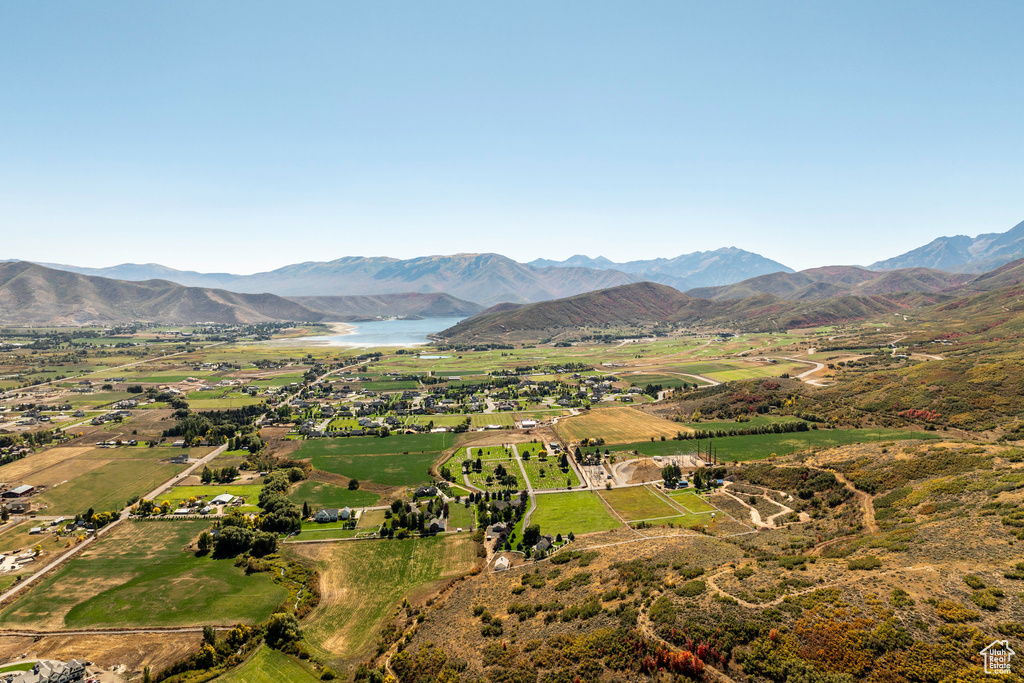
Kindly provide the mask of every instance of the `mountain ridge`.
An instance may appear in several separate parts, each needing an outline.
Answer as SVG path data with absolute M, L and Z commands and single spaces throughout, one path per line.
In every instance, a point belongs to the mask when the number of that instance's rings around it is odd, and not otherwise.
M 434 335 L 439 339 L 454 343 L 467 343 L 524 340 L 528 338 L 551 337 L 585 328 L 596 331 L 602 328 L 643 325 L 676 324 L 705 326 L 752 331 L 771 331 L 852 321 L 883 313 L 903 311 L 910 307 L 939 302 L 944 297 L 913 293 L 900 293 L 884 296 L 845 296 L 804 301 L 787 300 L 765 293 L 741 299 L 701 299 L 657 283 L 644 282 L 625 285 L 557 300 L 539 302 L 510 308 L 495 307 Z
M 536 259 L 529 264 L 546 267 L 581 267 L 617 270 L 677 288 L 724 285 L 754 276 L 777 272 L 795 272 L 788 266 L 755 253 L 735 247 L 724 247 L 716 250 L 694 252 L 670 258 L 660 258 L 622 262 L 614 262 L 602 256 L 594 258 L 578 254 L 563 261 L 555 261 L 547 259 Z
M 145 321 L 175 323 L 213 322 L 230 324 L 281 321 L 314 322 L 321 320 L 323 315 L 309 310 L 296 303 L 272 294 L 243 294 L 220 289 L 190 287 L 163 280 L 129 282 L 53 269 L 27 262 L 0 262 L 0 323 L 21 325 L 77 325 Z
M 922 246 L 886 260 L 878 261 L 868 267 L 873 270 L 891 270 L 912 267 L 924 267 L 955 272 L 979 273 L 988 271 L 1024 256 L 1024 220 L 1004 233 L 985 233 L 972 237 L 961 235 L 939 237 Z

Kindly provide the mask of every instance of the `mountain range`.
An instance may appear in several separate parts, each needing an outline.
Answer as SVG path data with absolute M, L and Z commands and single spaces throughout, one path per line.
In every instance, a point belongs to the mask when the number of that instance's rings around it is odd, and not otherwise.
M 272 294 L 242 294 L 219 289 L 190 287 L 162 280 L 130 282 L 57 270 L 25 262 L 0 262 L 0 323 L 20 325 L 72 325 L 142 321 L 156 321 L 176 324 L 197 322 L 250 323 L 285 320 L 296 321 L 317 321 L 325 316 L 309 310 L 297 303 Z
M 563 261 L 540 259 L 532 261 L 530 265 L 541 267 L 579 267 L 600 270 L 616 270 L 636 276 L 643 280 L 666 284 L 681 290 L 697 287 L 726 285 L 754 276 L 776 272 L 793 273 L 792 269 L 778 262 L 754 253 L 733 247 L 711 251 L 695 252 L 671 258 L 614 262 L 604 257 L 591 258 L 583 255 L 575 255 Z
M 0 266 L 0 323 L 18 325 L 66 325 L 105 324 L 145 321 L 185 324 L 198 322 L 233 323 L 252 323 L 274 321 L 314 322 L 319 321 L 357 321 L 389 316 L 406 317 L 463 317 L 483 310 L 480 305 L 443 294 L 424 294 L 410 293 L 374 296 L 285 298 L 272 294 L 238 293 L 216 288 L 190 287 L 160 279 L 132 282 L 59 270 L 25 262 L 2 262 Z
M 126 264 L 100 269 L 50 264 L 54 268 L 79 273 L 132 281 L 159 279 L 200 287 L 225 287 L 237 292 L 248 293 L 270 292 L 283 296 L 339 296 L 420 293 L 446 293 L 458 298 L 486 305 L 507 301 L 522 303 L 556 298 L 642 280 L 643 278 L 618 271 L 583 268 L 538 267 L 520 263 L 498 254 L 456 254 L 452 255 L 419 257 L 405 260 L 386 257 L 346 257 L 327 262 L 305 262 L 251 275 L 209 274 L 175 270 L 156 264 Z
M 892 258 L 874 263 L 869 268 L 873 270 L 890 270 L 914 267 L 923 267 L 955 272 L 978 273 L 988 271 L 1024 256 L 1024 221 L 1004 233 L 994 233 L 982 234 L 972 238 L 964 235 L 938 238 L 923 246 Z
M 622 328 L 669 323 L 751 331 L 772 331 L 854 321 L 881 314 L 902 313 L 937 305 L 956 307 L 958 301 L 967 301 L 994 291 L 1009 291 L 1024 284 L 1024 259 L 1019 259 L 983 275 L 953 274 L 916 267 L 882 274 L 855 267 L 821 268 L 797 273 L 760 276 L 727 287 L 697 289 L 684 293 L 667 286 L 648 282 L 636 283 L 561 299 L 530 304 L 495 306 L 435 335 L 439 338 L 456 343 L 518 341 L 578 333 L 580 329 Z
M 405 259 L 349 256 L 329 261 L 309 261 L 249 275 L 174 270 L 159 264 L 123 264 L 102 269 L 58 264 L 40 264 L 61 270 L 128 281 L 163 280 L 194 287 L 224 289 L 241 293 L 268 293 L 291 297 L 362 296 L 416 293 L 444 293 L 461 300 L 487 306 L 502 302 L 527 303 L 556 299 L 642 281 L 658 282 L 703 298 L 725 299 L 767 293 L 794 300 L 824 299 L 845 294 L 870 295 L 904 291 L 939 292 L 966 281 L 962 274 L 984 272 L 1024 256 L 1024 221 L 1007 232 L 938 238 L 925 246 L 866 267 L 832 266 L 795 272 L 780 262 L 734 247 L 684 254 L 675 257 L 616 262 L 604 257 L 574 256 L 561 261 L 540 258 L 525 264 L 494 253 L 441 255 Z

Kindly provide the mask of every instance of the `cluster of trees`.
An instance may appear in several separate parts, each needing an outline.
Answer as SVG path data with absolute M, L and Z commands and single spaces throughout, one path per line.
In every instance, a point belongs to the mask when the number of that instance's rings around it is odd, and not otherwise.
M 422 511 L 417 511 L 408 503 L 398 500 L 392 502 L 391 509 L 385 511 L 386 520 L 385 525 L 381 530 L 381 537 L 393 538 L 396 536 L 401 539 L 411 534 L 416 533 L 427 535 L 431 533 L 430 522 L 433 518 L 446 518 L 448 514 L 448 504 L 439 499 L 431 499 Z
M 175 425 L 163 432 L 164 437 L 183 438 L 188 444 L 204 439 L 215 445 L 225 444 L 230 438 L 232 450 L 246 449 L 253 453 L 258 452 L 264 445 L 254 424 L 257 418 L 270 410 L 266 405 L 258 404 L 235 409 L 205 412 L 200 414 L 187 413 L 179 416 Z
M 5 448 L 10 448 L 20 445 L 25 445 L 29 447 L 36 447 L 45 445 L 67 438 L 60 429 L 31 431 L 30 432 L 26 432 L 19 434 L 6 434 L 0 435 L 0 449 Z
M 692 476 L 692 483 L 695 488 L 700 489 L 710 487 L 716 480 L 725 478 L 726 472 L 726 468 L 722 466 L 710 468 L 702 467 L 695 470 Z
M 522 515 L 525 510 L 528 497 L 525 491 L 514 493 L 510 491 L 502 491 L 494 494 L 484 493 L 469 494 L 466 505 L 475 504 L 477 512 L 477 518 L 480 525 L 485 526 L 497 523 L 515 524 Z M 501 502 L 508 503 L 508 505 L 502 505 Z
M 160 505 L 156 505 L 156 501 L 147 499 L 140 499 L 131 506 L 131 513 L 136 516 L 145 517 L 160 514 L 168 514 L 172 511 L 170 502 L 165 500 Z
M 698 429 L 693 432 L 687 433 L 677 432 L 674 440 L 696 440 L 733 436 L 795 433 L 808 431 L 812 429 L 817 429 L 816 425 L 812 427 L 803 421 L 788 421 L 753 426 L 723 429 Z
M 229 483 L 239 477 L 239 471 L 237 467 L 231 466 L 212 469 L 205 465 L 200 476 L 202 483 L 207 484 L 215 481 L 219 483 Z
M 304 479 L 305 473 L 301 468 L 292 468 L 286 471 L 278 470 L 270 473 L 264 480 L 264 484 L 259 496 L 258 504 L 263 513 L 259 519 L 259 528 L 265 531 L 280 533 L 289 533 L 298 532 L 301 528 L 301 519 L 299 509 L 285 494 L 291 483 Z
M 93 524 L 96 529 L 100 529 L 118 518 L 120 513 L 116 510 L 101 512 L 97 512 L 91 507 L 84 513 L 76 516 L 75 520 Z
M 205 532 L 199 536 L 198 548 L 201 553 L 209 551 L 212 547 L 215 557 L 221 558 L 234 557 L 247 552 L 254 557 L 263 557 L 277 551 L 277 535 L 254 527 L 254 521 L 246 515 L 234 511 L 221 520 L 215 542 L 209 532 Z
M 669 487 L 674 487 L 682 477 L 681 468 L 677 465 L 671 464 L 662 468 L 661 476 L 665 483 Z

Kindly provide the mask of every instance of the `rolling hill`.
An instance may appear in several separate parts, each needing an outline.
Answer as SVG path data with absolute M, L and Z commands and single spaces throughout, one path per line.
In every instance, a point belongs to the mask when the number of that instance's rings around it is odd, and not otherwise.
M 129 282 L 56 270 L 25 262 L 0 262 L 0 323 L 20 325 L 62 325 L 103 324 L 138 321 L 152 321 L 178 324 L 199 322 L 246 323 L 277 321 L 319 321 L 324 315 L 309 310 L 297 303 L 272 294 L 241 294 L 218 289 L 189 287 L 162 280 Z
M 794 273 L 775 273 L 764 275 L 721 287 L 709 287 L 687 290 L 688 294 L 696 297 L 716 300 L 741 299 L 768 293 L 783 299 L 802 301 L 826 299 L 844 296 L 873 296 L 912 292 L 921 293 L 940 293 L 955 290 L 972 281 L 974 276 L 962 273 L 951 273 L 925 268 L 911 268 L 899 270 L 878 272 L 855 266 L 830 266 L 810 269 Z
M 920 294 L 901 294 L 890 296 L 843 296 L 805 301 L 794 301 L 767 294 L 738 299 L 713 300 L 697 298 L 664 285 L 646 282 L 622 286 L 561 299 L 509 308 L 494 307 L 435 335 L 440 339 L 455 343 L 522 340 L 558 336 L 586 329 L 617 328 L 664 323 L 757 331 L 777 330 L 839 323 L 905 310 L 911 306 L 933 303 L 939 299 Z
M 39 265 L 54 269 L 68 271 L 85 275 L 95 276 L 127 281 L 144 281 L 158 279 L 195 287 L 226 287 L 240 276 L 228 273 L 206 273 L 178 270 L 154 263 L 140 264 L 126 263 L 108 267 L 95 268 L 61 264 L 39 263 Z

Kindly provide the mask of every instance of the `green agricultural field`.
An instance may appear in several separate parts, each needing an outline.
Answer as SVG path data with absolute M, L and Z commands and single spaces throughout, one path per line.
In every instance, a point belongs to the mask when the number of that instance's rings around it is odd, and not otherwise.
M 251 657 L 240 666 L 215 679 L 216 683 L 312 683 L 320 680 L 319 676 L 315 675 L 305 666 L 295 659 L 265 645 L 261 645 Z
M 673 506 L 646 487 L 636 486 L 635 487 L 619 488 L 601 492 L 599 495 L 627 522 L 673 516 L 680 514 L 682 509 Z
M 715 525 L 720 523 L 720 521 L 712 518 L 710 513 L 705 513 L 695 514 L 681 514 L 677 516 L 667 517 L 661 517 L 648 520 L 638 520 L 630 522 L 630 526 L 635 526 L 642 521 L 647 525 L 654 526 L 670 526 L 688 528 L 699 525 L 702 526 L 708 526 L 709 530 Z
M 72 515 L 84 512 L 90 507 L 97 511 L 119 510 L 125 507 L 129 498 L 146 495 L 160 484 L 185 469 L 188 465 L 174 465 L 159 461 L 169 457 L 169 449 L 110 449 L 99 452 L 99 458 L 109 451 L 111 459 L 100 467 L 86 471 L 73 478 L 53 486 L 36 497 L 35 506 L 49 515 Z
M 667 494 L 671 499 L 691 512 L 696 513 L 713 512 L 717 509 L 693 491 L 684 491 L 671 492 Z
M 930 439 L 940 438 L 934 433 L 893 429 L 841 429 L 829 430 L 824 429 L 786 434 L 774 434 L 722 437 L 711 440 L 720 461 L 727 462 L 754 460 L 770 457 L 773 453 L 779 456 L 810 448 L 827 448 L 850 444 L 883 441 Z M 670 439 L 665 441 L 639 442 L 617 445 L 614 450 L 638 451 L 645 455 L 663 455 L 695 453 L 698 446 L 698 440 L 679 441 Z M 707 450 L 708 439 L 699 442 L 702 452 Z
M 504 490 L 503 486 L 499 483 L 496 471 L 498 466 L 503 467 L 507 473 L 517 478 L 517 484 L 514 488 L 518 489 L 525 489 L 526 483 L 515 459 L 483 461 L 480 473 L 473 469 L 469 470 L 469 479 L 472 484 L 480 489 L 494 492 Z M 461 463 L 457 463 L 456 467 L 461 471 Z M 492 478 L 491 483 L 487 482 L 488 475 Z
M 380 630 L 402 599 L 428 585 L 468 573 L 477 564 L 476 547 L 467 533 L 403 540 L 316 544 L 295 544 L 286 546 L 286 552 L 317 566 L 330 590 L 324 592 L 320 603 L 303 623 L 306 641 L 313 652 L 331 662 L 361 661 L 374 652 Z
M 566 488 L 567 486 L 578 487 L 580 482 L 575 470 L 571 467 L 566 471 L 561 470 L 558 465 L 558 458 L 550 457 L 545 461 L 539 461 L 534 453 L 529 460 L 523 460 L 523 464 L 533 489 L 545 489 Z M 543 469 L 543 476 L 540 475 Z
M 660 385 L 665 388 L 676 388 L 694 385 L 705 386 L 710 383 L 693 377 L 686 377 L 678 375 L 652 374 L 631 374 L 623 377 L 634 385 L 642 388 L 649 384 L 654 385 Z
M 267 574 L 246 575 L 229 560 L 214 560 L 208 557 L 198 557 L 184 548 L 209 526 L 208 522 L 179 520 L 172 522 L 124 522 L 28 591 L 0 613 L 0 625 L 11 628 L 32 624 L 35 628 L 138 627 L 199 626 L 209 624 L 255 623 L 264 620 L 288 594 L 286 589 L 275 584 Z
M 449 506 L 449 530 L 453 531 L 458 528 L 462 528 L 463 530 L 467 530 L 475 526 L 475 507 L 471 505 L 468 509 L 464 503 L 458 503 L 452 502 Z
M 452 442 L 449 434 L 429 434 L 425 435 L 398 435 L 385 438 L 367 437 L 356 437 L 332 439 L 320 439 L 305 441 L 293 457 L 297 459 L 310 458 L 315 468 L 355 479 L 391 486 L 410 486 L 430 481 L 429 466 L 440 456 L 440 452 Z
M 262 484 L 228 485 L 219 485 L 177 486 L 163 494 L 157 502 L 158 504 L 165 500 L 171 502 L 172 507 L 178 507 L 182 501 L 186 501 L 193 497 L 208 500 L 222 494 L 227 494 L 244 497 L 248 506 L 255 506 L 258 500 Z
M 492 461 L 504 461 L 509 460 L 511 453 L 511 449 L 507 449 L 502 446 L 484 446 L 482 447 L 467 447 L 465 450 L 473 460 L 480 459 L 485 462 Z
M 443 415 L 418 415 L 409 417 L 406 424 L 428 425 L 432 423 L 436 427 L 454 427 L 463 423 L 468 416 L 461 414 L 447 414 Z
M 358 387 L 374 391 L 378 391 L 391 392 L 418 389 L 421 383 L 415 381 L 407 380 L 385 381 L 368 381 L 358 383 Z
M 588 491 L 536 495 L 537 507 L 532 514 L 530 520 L 531 524 L 539 524 L 542 534 L 554 536 L 560 533 L 565 537 L 571 532 L 576 535 L 610 530 L 621 526 L 620 522 L 611 515 L 596 494 Z
M 288 543 L 315 540 L 340 539 L 348 539 L 353 538 L 367 530 L 357 529 L 346 529 L 328 524 L 322 525 L 316 525 L 316 523 L 311 523 L 308 527 L 304 524 L 301 534 L 293 539 L 284 542 Z
M 385 438 L 375 437 L 343 437 L 335 439 L 318 439 L 305 441 L 299 451 L 294 457 L 300 459 L 326 455 L 334 456 L 353 455 L 381 455 L 385 454 L 438 452 L 450 447 L 453 443 L 453 435 L 445 433 L 437 434 L 393 435 Z
M 308 480 L 300 483 L 288 496 L 293 502 L 300 506 L 307 501 L 314 510 L 321 508 L 365 507 L 377 504 L 380 496 L 368 491 L 354 490 L 328 483 Z

